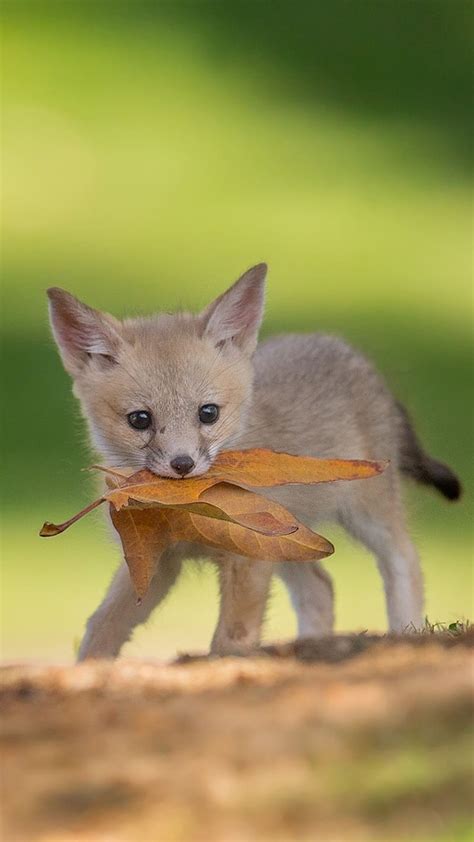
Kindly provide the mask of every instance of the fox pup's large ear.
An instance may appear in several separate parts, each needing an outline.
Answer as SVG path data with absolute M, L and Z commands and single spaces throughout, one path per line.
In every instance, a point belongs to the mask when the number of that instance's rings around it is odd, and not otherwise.
M 59 288 L 49 288 L 47 292 L 49 303 L 50 320 L 53 334 L 59 349 L 65 369 L 74 377 L 80 373 L 91 360 L 105 365 L 114 363 L 121 342 L 120 329 L 120 322 L 110 315 L 91 308 L 81 302 L 69 293 Z
M 204 334 L 211 337 L 215 340 L 216 345 L 221 345 L 230 340 L 246 354 L 252 354 L 256 347 L 258 333 L 263 315 L 265 282 L 267 271 L 267 266 L 264 262 L 253 267 L 246 272 L 224 293 L 209 305 L 203 312 L 201 317 L 204 325 Z

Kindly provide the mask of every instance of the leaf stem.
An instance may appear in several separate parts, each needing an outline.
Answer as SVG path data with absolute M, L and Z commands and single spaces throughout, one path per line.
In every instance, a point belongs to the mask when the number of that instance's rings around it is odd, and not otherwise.
M 52 537 L 63 532 L 80 519 L 96 508 L 104 502 L 105 498 L 101 497 L 90 504 L 68 520 L 60 524 L 54 524 L 49 522 L 45 522 L 39 534 L 42 537 Z

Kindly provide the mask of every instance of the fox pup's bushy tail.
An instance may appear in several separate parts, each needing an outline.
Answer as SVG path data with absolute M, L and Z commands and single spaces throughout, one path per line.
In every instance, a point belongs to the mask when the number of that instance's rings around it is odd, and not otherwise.
M 418 482 L 435 487 L 443 496 L 452 501 L 459 499 L 462 492 L 462 486 L 456 474 L 446 465 L 429 456 L 424 450 L 416 434 L 412 423 L 406 410 L 401 404 L 397 403 L 400 420 L 400 468 L 402 472 Z

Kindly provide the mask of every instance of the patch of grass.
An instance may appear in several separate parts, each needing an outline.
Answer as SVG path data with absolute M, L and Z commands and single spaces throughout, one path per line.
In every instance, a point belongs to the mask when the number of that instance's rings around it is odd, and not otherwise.
M 449 622 L 444 622 L 440 621 L 432 622 L 426 616 L 423 628 L 418 628 L 415 626 L 411 626 L 407 629 L 410 633 L 426 635 L 440 634 L 446 634 L 453 637 L 456 637 L 463 634 L 472 629 L 472 622 L 467 619 L 457 620 Z

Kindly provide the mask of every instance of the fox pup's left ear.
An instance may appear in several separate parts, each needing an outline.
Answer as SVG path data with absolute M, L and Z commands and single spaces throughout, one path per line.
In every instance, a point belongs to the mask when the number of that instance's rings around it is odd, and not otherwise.
M 263 317 L 265 281 L 267 272 L 267 266 L 264 262 L 253 267 L 243 274 L 231 287 L 208 306 L 201 315 L 204 327 L 204 335 L 212 337 L 216 345 L 221 345 L 230 340 L 246 354 L 251 355 L 256 347 L 259 328 Z
M 103 365 L 114 363 L 122 341 L 120 333 L 120 322 L 112 316 L 89 307 L 64 290 L 57 288 L 49 288 L 47 292 L 49 300 L 50 319 L 53 334 L 59 349 L 64 366 L 68 373 L 75 377 L 93 360 Z

